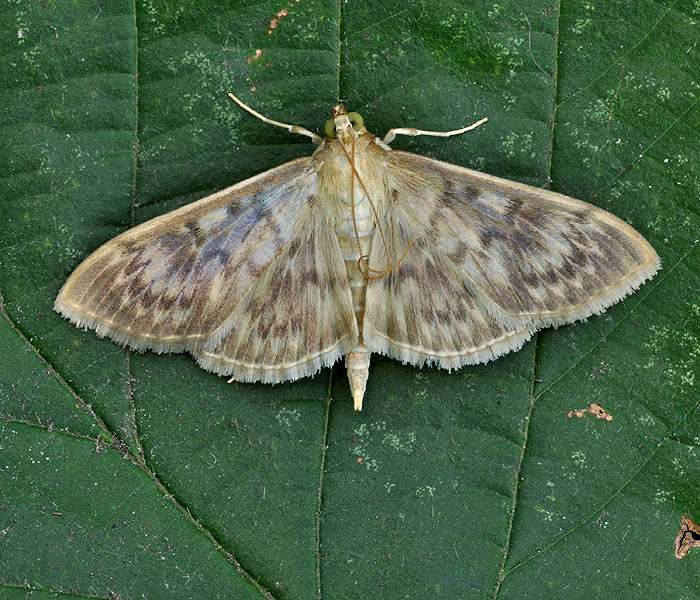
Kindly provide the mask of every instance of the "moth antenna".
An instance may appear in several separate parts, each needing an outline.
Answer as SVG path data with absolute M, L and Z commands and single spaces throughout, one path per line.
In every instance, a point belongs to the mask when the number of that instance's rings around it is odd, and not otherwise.
M 378 214 L 369 194 L 360 176 L 355 167 L 354 158 L 355 139 L 353 136 L 351 154 L 349 156 L 341 141 L 340 145 L 351 167 L 351 204 L 354 232 L 359 255 L 358 262 L 358 269 L 365 278 L 372 279 L 380 279 L 391 272 L 398 267 L 405 257 L 408 251 L 413 244 L 420 236 L 415 237 L 410 241 L 401 257 L 392 265 L 392 261 Z M 378 270 L 371 267 L 367 261 L 369 255 L 363 255 L 360 243 L 360 238 L 356 218 L 354 198 L 354 179 L 356 176 L 366 196 L 374 216 L 380 235 L 387 259 L 387 265 L 386 269 Z M 378 274 L 372 276 L 370 272 Z
M 420 130 L 415 128 L 393 128 L 389 130 L 383 139 L 384 144 L 392 142 L 397 134 L 411 136 L 428 135 L 426 136 L 448 137 L 460 134 L 474 129 L 487 121 L 487 118 L 484 118 L 471 125 L 453 131 L 441 132 Z
M 245 104 L 231 93 L 229 91 L 228 96 L 242 108 L 254 116 L 269 124 L 285 128 L 292 133 L 296 133 L 310 137 L 314 143 L 319 144 L 323 141 L 321 137 L 314 133 L 298 125 L 291 125 L 283 123 L 267 118 Z
M 368 255 L 361 256 L 358 260 L 358 268 L 364 277 L 371 279 L 379 279 L 396 269 L 404 259 L 413 243 L 423 235 L 423 234 L 417 236 L 410 241 L 401 257 L 391 266 L 384 270 L 374 270 L 369 267 L 366 260 Z M 364 271 L 363 270 L 361 264 L 373 272 L 380 273 L 378 276 L 373 276 Z

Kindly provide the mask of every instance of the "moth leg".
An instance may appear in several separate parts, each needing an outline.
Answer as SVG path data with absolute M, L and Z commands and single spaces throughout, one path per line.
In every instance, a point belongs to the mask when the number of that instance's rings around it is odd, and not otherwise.
M 471 125 L 456 130 L 444 132 L 426 131 L 413 128 L 396 128 L 390 129 L 383 139 L 384 144 L 392 142 L 397 134 L 413 136 L 426 135 L 430 136 L 447 137 L 463 133 L 472 130 L 476 128 L 488 120 L 487 118 L 484 118 Z
M 245 104 L 231 93 L 227 95 L 242 108 L 248 112 L 266 123 L 284 128 L 293 133 L 296 133 L 310 137 L 314 143 L 319 144 L 323 141 L 321 137 L 314 133 L 298 125 L 292 125 L 286 124 L 267 118 Z

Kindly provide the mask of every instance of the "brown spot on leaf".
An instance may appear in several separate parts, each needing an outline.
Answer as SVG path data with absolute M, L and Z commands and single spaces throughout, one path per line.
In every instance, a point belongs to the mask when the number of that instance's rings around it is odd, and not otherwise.
M 603 419 L 607 421 L 612 421 L 613 417 L 598 403 L 591 403 L 589 407 L 579 410 L 572 410 L 568 412 L 567 416 L 571 418 L 575 417 L 580 418 L 586 414 L 590 414 L 594 415 L 597 419 Z
M 690 516 L 684 515 L 681 520 L 680 528 L 675 540 L 674 547 L 674 553 L 676 558 L 680 560 L 684 558 L 692 548 L 700 546 L 700 527 L 694 523 Z
M 257 60 L 262 54 L 262 50 L 260 49 L 255 49 L 255 54 L 247 59 L 247 63 L 250 65 L 253 61 Z
M 279 26 L 281 19 L 289 15 L 289 9 L 284 8 L 277 12 L 274 18 L 269 22 L 268 29 L 268 34 L 272 34 L 274 29 L 275 29 Z M 290 6 L 294 6 L 291 3 Z

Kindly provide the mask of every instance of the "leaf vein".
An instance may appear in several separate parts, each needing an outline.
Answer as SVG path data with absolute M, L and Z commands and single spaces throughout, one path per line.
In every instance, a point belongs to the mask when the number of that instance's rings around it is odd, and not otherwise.
M 654 449 L 631 476 L 603 502 L 599 506 L 595 508 L 578 523 L 572 526 L 569 530 L 562 533 L 550 543 L 523 560 L 514 565 L 504 574 L 504 578 L 518 568 L 531 561 L 558 544 L 588 522 L 616 498 L 643 470 L 656 455 L 660 449 L 664 444 L 686 420 L 689 415 L 700 407 L 700 400 L 687 411 L 683 415 L 672 429 L 666 431 L 667 433 Z

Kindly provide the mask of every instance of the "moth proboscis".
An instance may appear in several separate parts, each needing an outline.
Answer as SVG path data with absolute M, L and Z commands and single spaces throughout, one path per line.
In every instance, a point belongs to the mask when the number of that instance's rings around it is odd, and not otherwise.
M 55 309 L 73 322 L 138 351 L 190 352 L 204 369 L 242 381 L 275 383 L 310 376 L 344 356 L 355 408 L 361 411 L 372 351 L 418 366 L 430 363 L 449 370 L 491 360 L 522 346 L 537 329 L 586 319 L 625 297 L 657 272 L 661 262 L 651 245 L 631 226 L 603 209 L 563 195 L 395 149 L 388 146 L 397 134 L 451 136 L 470 130 L 486 120 L 448 133 L 405 128 L 392 129 L 382 140 L 366 130 L 359 115 L 336 105 L 323 138 L 308 130 L 268 119 L 230 95 L 241 107 L 266 122 L 309 137 L 319 146 L 311 156 L 297 159 L 128 230 L 97 249 L 68 277 L 55 302 Z

